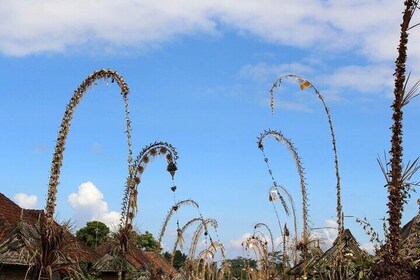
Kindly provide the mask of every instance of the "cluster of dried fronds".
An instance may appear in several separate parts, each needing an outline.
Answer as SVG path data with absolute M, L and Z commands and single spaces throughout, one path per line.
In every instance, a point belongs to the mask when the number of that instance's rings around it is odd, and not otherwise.
M 273 254 L 275 253 L 275 249 L 274 238 L 273 234 L 271 230 L 267 224 L 260 222 L 261 223 L 257 223 L 254 227 L 254 236 L 258 233 L 264 238 L 265 238 L 265 234 L 257 229 L 263 227 L 268 231 L 271 245 L 271 253 Z
M 270 265 L 268 247 L 268 243 L 264 235 L 260 236 L 252 235 L 245 240 L 242 244 L 245 251 L 252 250 L 259 265 L 257 271 L 258 275 L 258 279 L 270 279 L 270 276 L 274 274 L 273 268 L 274 267 Z
M 293 144 L 290 139 L 288 139 L 279 131 L 272 130 L 268 130 L 261 134 L 257 142 L 259 149 L 261 149 L 263 153 L 271 176 L 273 180 L 274 187 L 278 192 L 277 184 L 272 173 L 271 169 L 268 164 L 268 158 L 265 156 L 263 143 L 266 138 L 270 136 L 274 137 L 278 142 L 285 144 L 288 149 L 291 153 L 296 165 L 300 181 L 302 200 L 303 230 L 302 239 L 301 243 L 306 244 L 308 240 L 309 235 L 308 230 L 308 201 L 306 181 L 304 174 L 304 170 L 303 165 L 301 159 L 298 154 L 297 150 Z M 297 220 L 294 208 L 294 204 L 293 199 L 289 193 L 283 188 L 285 192 L 288 197 L 293 209 L 294 224 L 295 236 L 295 244 L 299 243 L 298 242 L 297 229 Z M 306 248 L 303 252 L 304 263 L 306 263 L 307 257 L 307 252 Z M 298 263 L 297 262 L 297 252 L 293 252 L 294 256 L 294 264 Z M 305 249 L 305 246 L 301 247 Z M 306 267 L 305 269 L 305 275 L 306 273 Z M 281 194 L 279 197 L 282 198 Z
M 195 272 L 192 278 L 197 280 L 206 279 L 214 279 L 215 266 L 217 263 L 215 260 L 216 253 L 218 250 L 221 254 L 222 258 L 221 263 L 225 262 L 226 259 L 225 254 L 225 250 L 223 244 L 217 241 L 215 242 L 211 242 L 209 246 L 198 254 L 198 258 L 197 258 L 195 266 Z
M 83 251 L 78 245 L 75 239 L 70 232 L 70 227 L 68 221 L 60 225 L 54 223 L 50 230 L 52 234 L 52 238 L 45 235 L 45 219 L 40 219 L 33 226 L 21 220 L 11 234 L 20 241 L 16 241 L 16 245 L 21 247 L 19 250 L 19 262 L 28 264 L 27 277 L 31 276 L 37 279 L 52 279 L 54 275 L 60 274 L 64 276 L 71 276 L 80 277 L 81 273 L 79 266 L 79 258 Z M 8 246 L 14 246 L 12 241 Z

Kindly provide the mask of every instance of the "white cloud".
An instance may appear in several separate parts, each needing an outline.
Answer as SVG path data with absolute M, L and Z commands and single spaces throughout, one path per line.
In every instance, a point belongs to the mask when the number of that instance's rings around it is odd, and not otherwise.
M 392 80 L 393 68 L 389 66 L 376 64 L 376 65 L 363 66 L 353 65 L 347 66 L 337 69 L 330 75 L 318 78 L 320 81 L 324 81 L 324 83 L 336 89 L 339 88 L 345 88 L 365 93 L 375 93 L 392 92 L 393 78 Z
M 269 81 L 273 81 L 281 75 L 289 74 L 293 73 L 294 74 L 301 75 L 314 72 L 310 66 L 299 63 L 281 64 L 275 65 L 277 64 L 257 63 L 259 64 L 251 65 L 249 64 L 242 67 L 240 71 L 240 76 L 246 78 L 251 78 L 257 81 L 264 82 Z
M 85 182 L 80 185 L 77 193 L 73 193 L 68 196 L 68 201 L 73 209 L 77 223 L 78 224 L 83 226 L 86 222 L 90 221 L 95 220 L 103 222 L 108 225 L 111 229 L 117 227 L 120 217 L 120 213 L 113 211 L 108 210 L 108 203 L 103 200 L 104 196 L 102 192 L 91 182 Z
M 279 108 L 289 110 L 301 112 L 310 112 L 312 111 L 307 104 L 306 104 L 302 102 L 296 102 L 281 100 L 281 101 L 275 98 L 274 102 L 274 106 L 275 110 Z
M 165 1 L 117 1 L 105 0 L 101 1 L 85 0 L 76 0 L 72 1 L 60 0 L 55 1 L 39 0 L 30 1 L 20 0 L 4 0 L 0 4 L 0 48 L 3 53 L 14 55 L 24 55 L 46 51 L 62 52 L 70 48 L 90 44 L 102 46 L 106 48 L 120 48 L 144 46 L 144 44 L 153 44 L 167 40 L 176 35 L 192 33 L 199 31 L 210 32 L 214 29 L 215 23 L 208 18 L 206 7 L 195 1 L 169 2 Z
M 375 253 L 375 245 L 371 242 L 369 242 L 362 245 L 362 246 L 368 253 L 373 254 Z
M 248 239 L 248 238 L 252 236 L 252 234 L 250 233 L 246 233 L 236 239 L 230 241 L 227 248 L 238 249 L 242 248 L 242 243 Z
M 39 144 L 37 145 L 31 150 L 35 153 L 44 153 L 48 151 L 48 149 L 45 145 Z
M 91 147 L 91 151 L 94 153 L 99 154 L 97 153 L 102 153 L 103 149 L 103 146 L 99 143 L 95 142 L 97 143 L 94 143 Z
M 129 49 L 141 49 L 145 47 L 154 47 L 158 44 L 178 36 L 201 34 L 219 34 L 223 28 L 255 36 L 274 43 L 303 48 L 343 51 L 355 50 L 372 60 L 388 60 L 394 58 L 403 6 L 403 1 L 369 0 L 350 0 L 336 1 L 314 0 L 279 1 L 271 0 L 247 1 L 233 0 L 229 1 L 215 0 L 210 1 L 180 0 L 175 2 L 160 0 L 153 1 L 131 0 L 112 1 L 76 0 L 71 1 L 61 0 L 52 1 L 44 0 L 2 0 L 0 4 L 0 53 L 12 55 L 24 55 L 42 52 L 63 52 L 67 50 L 94 46 L 101 51 L 125 51 Z M 411 44 L 411 52 L 419 54 L 420 44 Z M 412 29 L 411 34 L 414 39 L 413 33 L 418 33 L 419 29 Z
M 15 202 L 21 207 L 27 209 L 35 209 L 37 204 L 38 199 L 36 195 L 27 195 L 24 193 L 17 193 L 14 197 Z
M 337 221 L 332 220 L 328 219 L 330 220 L 325 220 L 324 225 L 325 226 L 319 229 L 320 230 L 312 231 L 311 234 L 311 238 L 312 240 L 319 239 L 321 247 L 322 245 L 324 249 L 326 249 L 330 248 L 337 237 L 338 233 L 338 226 L 336 222 Z

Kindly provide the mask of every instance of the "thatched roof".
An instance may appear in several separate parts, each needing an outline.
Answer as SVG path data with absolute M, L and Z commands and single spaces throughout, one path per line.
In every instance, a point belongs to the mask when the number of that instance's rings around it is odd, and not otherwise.
M 342 252 L 345 259 L 349 261 L 359 260 L 370 256 L 359 244 L 352 234 L 349 229 L 345 229 L 342 234 Z M 334 264 L 338 256 L 339 248 L 338 243 L 339 239 L 337 237 L 333 244 L 334 245 L 330 248 L 323 254 L 319 256 L 314 256 L 308 260 L 307 267 L 308 272 L 313 268 L 321 264 Z M 288 274 L 293 275 L 303 275 L 303 262 L 300 262 L 299 264 L 289 270 Z
M 94 269 L 98 271 L 105 272 L 118 272 L 120 263 L 118 259 L 117 248 L 119 245 L 116 241 L 110 240 L 99 246 L 96 250 L 97 254 L 100 256 L 94 265 Z M 130 249 L 130 252 L 126 253 L 125 259 L 126 258 L 130 266 L 139 271 L 146 270 L 149 268 L 150 262 L 148 258 L 140 250 L 136 250 Z
M 10 235 L 13 230 L 17 225 L 19 221 L 25 220 L 29 225 L 34 225 L 40 218 L 43 214 L 43 211 L 41 210 L 24 209 L 20 207 L 11 200 L 4 195 L 5 194 L 0 193 L 0 243 Z
M 127 261 L 129 266 L 137 271 L 143 271 L 148 272 L 154 275 L 162 275 L 170 277 L 172 279 L 178 274 L 177 270 L 171 265 L 159 254 L 155 252 L 149 252 L 143 251 L 133 246 L 131 246 L 129 251 L 126 253 L 125 258 Z M 111 240 L 103 244 L 96 249 L 96 251 L 100 256 L 94 266 L 95 270 L 103 272 L 118 272 L 120 263 L 118 259 L 116 251 L 118 244 Z
M 420 231 L 420 210 L 419 213 L 414 217 L 406 224 L 402 227 L 401 232 L 401 238 L 403 241 L 403 242 L 407 240 L 408 238 L 412 238 L 414 236 L 412 235 L 417 235 L 417 238 Z
M 10 234 L 0 245 L 0 264 L 25 265 L 33 265 L 33 261 L 31 259 L 31 253 L 29 249 L 31 243 L 34 243 L 34 239 L 39 237 L 39 233 L 34 227 L 25 222 L 20 222 L 14 229 Z
M 37 249 L 37 245 L 40 241 L 40 224 L 44 222 L 45 218 L 43 210 L 33 210 L 23 209 L 1 193 L 0 194 L 0 264 L 29 265 L 33 265 L 33 251 Z M 78 260 L 93 263 L 99 256 L 95 251 L 86 245 L 77 241 L 75 237 L 65 228 L 62 228 L 67 242 L 71 245 L 71 254 L 68 259 L 61 261 L 66 262 L 72 260 L 72 262 Z M 55 227 L 62 227 L 55 222 Z
M 413 268 L 417 270 L 420 275 L 420 210 L 419 213 L 414 217 L 406 224 L 402 228 L 401 232 L 402 246 L 403 256 L 412 263 Z M 419 205 L 420 207 L 420 202 Z

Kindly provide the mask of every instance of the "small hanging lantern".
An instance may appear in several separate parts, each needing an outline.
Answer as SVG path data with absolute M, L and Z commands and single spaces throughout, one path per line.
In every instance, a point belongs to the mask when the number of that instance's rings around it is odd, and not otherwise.
M 303 90 L 312 85 L 311 84 L 309 81 L 305 80 L 299 80 L 301 90 Z
M 284 229 L 284 233 L 286 237 L 289 237 L 290 233 L 288 229 L 287 224 L 285 224 Z
M 279 195 L 277 189 L 272 189 L 270 192 L 270 196 L 271 200 L 269 201 L 275 201 L 279 199 Z
M 169 162 L 167 167 L 167 171 L 171 174 L 173 180 L 176 171 L 177 169 L 176 164 L 172 162 Z

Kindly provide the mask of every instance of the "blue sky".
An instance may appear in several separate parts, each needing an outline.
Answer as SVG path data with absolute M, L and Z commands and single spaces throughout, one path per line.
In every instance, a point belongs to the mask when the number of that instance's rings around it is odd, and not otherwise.
M 135 156 L 145 145 L 157 140 L 169 142 L 177 148 L 180 157 L 176 176 L 177 200 L 191 198 L 199 203 L 203 216 L 216 218 L 219 222 L 218 235 L 232 255 L 239 253 L 238 242 L 258 222 L 266 222 L 278 236 L 274 211 L 267 198 L 271 182 L 255 138 L 267 128 L 279 130 L 296 144 L 305 167 L 309 193 L 311 226 L 316 227 L 330 226 L 335 218 L 335 180 L 332 149 L 327 121 L 320 102 L 310 90 L 301 91 L 289 81 L 275 91 L 276 105 L 274 115 L 270 112 L 268 91 L 278 76 L 293 73 L 309 79 L 324 95 L 331 110 L 337 141 L 342 181 L 342 192 L 345 215 L 367 217 L 379 231 L 386 209 L 385 181 L 375 159 L 389 150 L 393 71 L 402 5 L 396 1 L 288 1 L 179 1 L 175 4 L 164 1 L 54 1 L 4 1 L 0 2 L 0 74 L 2 83 L 0 113 L 1 192 L 28 207 L 44 208 L 51 162 L 56 136 L 65 107 L 73 92 L 87 75 L 100 68 L 110 68 L 119 72 L 130 87 L 130 108 L 133 125 L 133 144 Z M 127 170 L 123 101 L 115 84 L 100 83 L 87 93 L 75 113 L 67 143 L 58 194 L 57 211 L 60 219 L 72 219 L 77 227 L 96 216 L 108 222 L 119 212 Z M 144 174 L 140 189 L 137 225 L 141 231 L 148 230 L 157 235 L 166 213 L 173 203 L 170 178 L 163 159 L 155 159 Z M 265 147 L 276 179 L 289 189 L 300 209 L 300 192 L 294 163 L 286 148 L 269 138 Z M 418 155 L 418 123 L 420 102 L 416 99 L 405 110 L 404 144 L 405 160 L 414 160 Z M 412 71 L 413 82 L 419 78 L 420 71 L 414 67 L 420 60 L 420 35 L 417 27 L 410 33 L 408 70 Z M 404 213 L 403 222 L 407 222 L 418 210 L 415 193 Z M 367 238 L 351 217 L 344 222 L 364 244 Z M 178 212 L 181 224 L 197 215 L 194 209 L 186 207 Z M 282 214 L 282 221 L 291 226 L 291 219 Z M 175 229 L 174 220 L 169 227 Z M 78 188 L 83 184 L 85 192 Z

